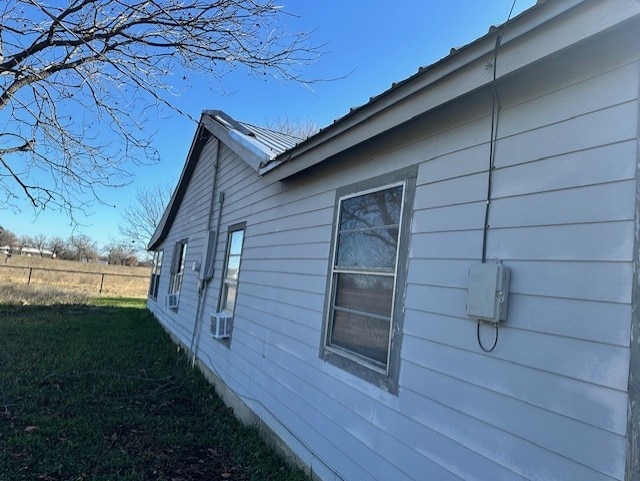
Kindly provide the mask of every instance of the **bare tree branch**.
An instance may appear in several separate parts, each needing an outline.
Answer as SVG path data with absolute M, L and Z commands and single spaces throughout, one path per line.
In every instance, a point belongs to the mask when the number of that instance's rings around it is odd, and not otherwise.
M 317 133 L 320 129 L 318 123 L 314 120 L 291 118 L 285 114 L 266 121 L 265 126 L 269 129 L 282 133 L 294 136 L 303 140 Z
M 67 0 L 5 0 L 0 8 L 0 194 L 16 209 L 25 198 L 38 210 L 51 206 L 66 210 L 71 215 L 103 186 L 121 185 L 129 180 L 129 167 L 136 163 L 154 162 L 158 157 L 145 130 L 150 108 L 174 107 L 174 99 L 180 92 L 187 72 L 202 73 L 218 81 L 233 68 L 244 67 L 252 74 L 305 83 L 300 70 L 319 56 L 319 49 L 310 45 L 308 32 L 286 32 L 286 12 L 272 0 Z
M 120 235 L 126 240 L 134 244 L 137 250 L 142 251 L 146 251 L 146 247 L 162 217 L 171 195 L 171 187 L 167 184 L 158 184 L 151 187 L 138 190 L 134 201 L 127 206 L 122 213 L 123 222 L 119 226 Z

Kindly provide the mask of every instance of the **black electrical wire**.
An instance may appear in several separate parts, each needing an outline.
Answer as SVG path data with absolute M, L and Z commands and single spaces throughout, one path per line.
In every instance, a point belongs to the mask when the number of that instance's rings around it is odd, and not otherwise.
M 489 216 L 492 197 L 492 188 L 493 172 L 495 169 L 495 157 L 498 132 L 499 116 L 502 107 L 497 86 L 497 65 L 498 55 L 502 40 L 507 24 L 510 20 L 517 0 L 514 0 L 511 7 L 507 20 L 503 25 L 501 30 L 497 35 L 494 49 L 493 62 L 493 71 L 491 87 L 492 92 L 491 121 L 489 159 L 486 202 L 483 229 L 482 254 L 481 260 L 483 264 L 486 263 L 489 225 Z M 491 348 L 487 349 L 482 343 L 480 336 L 480 327 L 481 321 L 477 322 L 477 340 L 480 347 L 484 352 L 492 352 L 497 345 L 499 332 L 499 323 L 495 323 L 495 339 Z
M 498 324 L 496 321 L 495 326 L 495 337 L 494 342 L 491 348 L 487 349 L 483 344 L 480 337 L 480 329 L 481 321 L 478 321 L 477 326 L 477 340 L 478 344 L 483 351 L 489 353 L 493 351 L 497 345 L 499 332 Z
M 495 156 L 499 116 L 501 106 L 497 86 L 497 58 L 498 52 L 501 42 L 502 36 L 499 34 L 496 38 L 496 42 L 494 52 L 492 90 L 491 125 L 490 138 L 489 161 L 487 187 L 487 191 L 483 229 L 482 258 L 482 263 L 486 263 L 487 240 L 489 227 L 489 214 L 492 197 L 492 182 L 493 172 L 495 168 Z

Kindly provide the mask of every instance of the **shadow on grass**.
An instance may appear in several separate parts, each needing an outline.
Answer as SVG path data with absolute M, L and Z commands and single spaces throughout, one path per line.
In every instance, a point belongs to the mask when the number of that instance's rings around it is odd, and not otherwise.
M 185 353 L 176 347 L 139 300 L 102 299 L 85 304 L 54 304 L 49 306 L 0 304 L 0 480 L 5 481 L 42 479 L 47 480 L 202 480 L 219 479 L 242 480 L 306 480 L 304 473 L 289 468 L 282 459 L 262 443 L 255 429 L 241 426 L 219 399 L 199 371 L 192 368 Z

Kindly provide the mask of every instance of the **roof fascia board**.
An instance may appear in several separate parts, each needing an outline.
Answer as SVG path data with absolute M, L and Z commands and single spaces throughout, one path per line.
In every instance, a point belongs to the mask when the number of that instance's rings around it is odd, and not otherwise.
M 197 128 L 188 153 L 186 161 L 181 172 L 179 180 L 160 221 L 147 245 L 147 250 L 155 250 L 165 237 L 180 205 L 181 201 L 190 179 L 202 149 L 209 139 L 210 135 L 206 133 L 200 123 Z
M 226 145 L 257 172 L 261 163 L 267 163 L 272 157 L 260 148 L 260 144 L 249 136 L 249 130 L 222 111 L 216 110 L 206 110 L 202 114 L 194 137 L 176 188 L 172 194 L 171 198 L 156 229 L 147 246 L 148 251 L 158 247 L 167 234 L 179 207 L 202 149 L 209 137 L 213 135 Z M 219 118 L 221 122 L 215 119 Z
M 220 123 L 215 120 L 216 115 L 215 111 L 205 111 L 200 121 L 204 126 L 209 131 L 228 147 L 257 172 L 262 163 L 267 163 L 272 157 L 262 149 L 257 141 L 254 140 L 232 124 L 228 127 Z
M 275 180 L 282 180 L 364 141 L 473 91 L 490 85 L 493 79 L 493 69 L 486 66 L 492 62 L 496 36 L 501 29 L 495 30 L 389 90 L 376 99 L 355 110 L 309 140 L 282 154 L 260 171 L 261 176 L 270 172 L 269 176 Z M 609 28 L 640 13 L 639 0 L 568 0 L 550 2 L 534 7 L 509 23 L 504 31 L 496 77 L 502 78 L 537 61 Z M 565 22 L 552 21 L 571 10 L 571 29 L 567 29 Z M 534 39 L 526 35 L 535 30 L 545 30 Z

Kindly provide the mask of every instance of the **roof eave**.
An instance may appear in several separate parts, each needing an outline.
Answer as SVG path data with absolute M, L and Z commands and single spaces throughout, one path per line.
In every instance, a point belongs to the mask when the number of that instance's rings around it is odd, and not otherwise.
M 264 164 L 275 158 L 275 154 L 266 151 L 262 145 L 250 136 L 250 132 L 241 124 L 237 122 L 223 112 L 218 110 L 205 110 L 201 118 L 201 122 L 213 135 L 219 139 L 256 171 Z
M 198 126 L 177 185 L 163 214 L 163 215 L 147 245 L 147 250 L 151 251 L 156 249 L 165 237 L 170 227 L 172 218 L 174 218 L 185 190 L 188 179 L 195 168 L 200 152 L 210 137 L 210 132 L 204 128 L 201 121 Z
M 222 111 L 218 110 L 204 110 L 201 115 L 195 135 L 177 185 L 158 225 L 147 246 L 148 251 L 156 249 L 166 237 L 177 212 L 203 148 L 212 135 L 233 151 L 246 163 L 258 173 L 261 166 L 266 165 L 276 157 L 279 152 L 275 150 L 273 146 L 262 144 L 260 135 L 264 136 L 265 128 L 258 136 L 248 127 L 237 121 Z
M 291 149 L 285 151 L 259 170 L 260 175 L 269 175 L 272 180 L 283 180 L 363 142 L 474 91 L 489 86 L 493 80 L 492 64 L 497 35 L 502 35 L 500 57 L 497 67 L 497 79 L 505 77 L 541 59 L 638 14 L 638 3 L 634 0 L 603 0 L 596 5 L 608 4 L 607 15 L 602 15 L 602 11 L 593 7 L 593 3 L 580 0 L 568 0 L 561 2 L 541 2 L 500 27 L 491 29 L 486 35 L 459 49 L 429 67 L 422 68 L 413 76 L 393 86 L 382 94 L 372 98 L 364 105 L 351 111 L 328 127 Z M 571 19 L 576 23 L 570 32 L 552 21 L 570 10 L 579 10 Z M 533 46 L 527 44 L 527 34 L 541 27 L 546 27 L 545 36 Z M 580 10 L 575 7 L 585 3 L 591 4 Z

